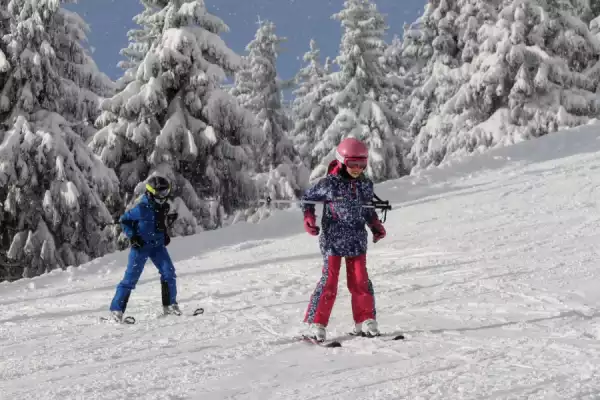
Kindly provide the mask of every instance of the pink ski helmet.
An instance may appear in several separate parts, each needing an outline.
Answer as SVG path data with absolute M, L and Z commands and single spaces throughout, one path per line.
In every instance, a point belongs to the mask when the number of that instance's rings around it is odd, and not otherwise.
M 341 163 L 351 168 L 355 167 L 366 168 L 368 160 L 368 153 L 369 151 L 366 145 L 360 140 L 353 138 L 345 138 L 338 146 L 336 150 L 336 159 Z

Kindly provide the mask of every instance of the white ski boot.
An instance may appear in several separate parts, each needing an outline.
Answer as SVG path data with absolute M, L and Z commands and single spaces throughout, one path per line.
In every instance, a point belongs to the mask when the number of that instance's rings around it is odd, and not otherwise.
M 374 337 L 376 336 L 380 336 L 381 334 L 378 328 L 378 324 L 376 320 L 374 319 L 370 319 L 363 322 L 363 326 L 362 329 L 366 336 Z
M 163 311 L 164 315 L 173 315 L 180 316 L 183 314 L 182 313 L 177 303 L 166 306 L 163 306 Z
M 326 339 L 326 330 L 324 325 L 320 324 L 312 324 L 310 328 L 310 337 L 311 337 L 319 342 L 324 342 Z

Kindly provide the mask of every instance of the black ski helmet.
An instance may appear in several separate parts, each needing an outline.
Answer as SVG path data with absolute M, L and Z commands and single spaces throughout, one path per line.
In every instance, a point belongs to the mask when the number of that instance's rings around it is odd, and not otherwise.
M 171 186 L 168 180 L 164 177 L 155 175 L 149 178 L 146 184 L 146 193 L 150 196 L 158 200 L 164 201 L 169 195 L 171 191 Z

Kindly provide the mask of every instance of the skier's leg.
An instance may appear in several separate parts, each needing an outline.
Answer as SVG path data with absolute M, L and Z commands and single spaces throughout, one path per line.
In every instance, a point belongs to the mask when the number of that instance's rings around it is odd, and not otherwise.
M 177 296 L 176 277 L 175 268 L 166 248 L 163 246 L 155 249 L 151 255 L 151 260 L 158 269 L 161 277 L 161 283 L 162 303 L 164 307 L 177 304 Z
M 132 290 L 134 289 L 139 279 L 144 268 L 144 266 L 148 258 L 147 250 L 131 248 L 129 255 L 127 268 L 123 280 L 118 284 L 115 295 L 111 303 L 110 310 L 124 312 L 127 306 L 127 303 Z
M 327 326 L 334 303 L 336 298 L 340 267 L 341 265 L 341 257 L 337 256 L 330 256 L 324 255 L 324 264 L 321 277 L 310 300 L 305 316 L 304 322 L 315 324 L 319 324 L 323 326 Z
M 361 324 L 368 320 L 376 320 L 376 314 L 373 285 L 368 276 L 366 265 L 366 253 L 358 256 L 346 258 L 347 280 L 348 288 L 351 294 L 351 299 L 353 316 L 356 324 Z

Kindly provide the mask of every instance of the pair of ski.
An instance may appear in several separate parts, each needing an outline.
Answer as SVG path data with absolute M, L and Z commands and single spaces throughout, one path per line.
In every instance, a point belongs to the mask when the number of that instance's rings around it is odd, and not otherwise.
M 136 323 L 136 319 L 132 316 L 128 316 L 124 318 L 121 322 L 119 322 L 111 318 L 102 316 L 100 319 L 101 322 L 109 322 L 121 324 L 132 325 Z M 202 308 L 198 308 L 194 310 L 194 312 L 190 315 L 192 316 L 196 316 L 204 314 L 204 309 Z
M 393 333 L 377 335 L 376 336 L 368 334 L 364 332 L 359 333 L 351 332 L 346 336 L 330 340 L 319 341 L 315 338 L 307 335 L 303 335 L 297 338 L 301 341 L 323 347 L 330 348 L 335 348 L 342 347 L 342 341 L 356 337 L 371 338 L 386 338 L 386 340 L 404 340 L 405 336 L 400 333 Z

